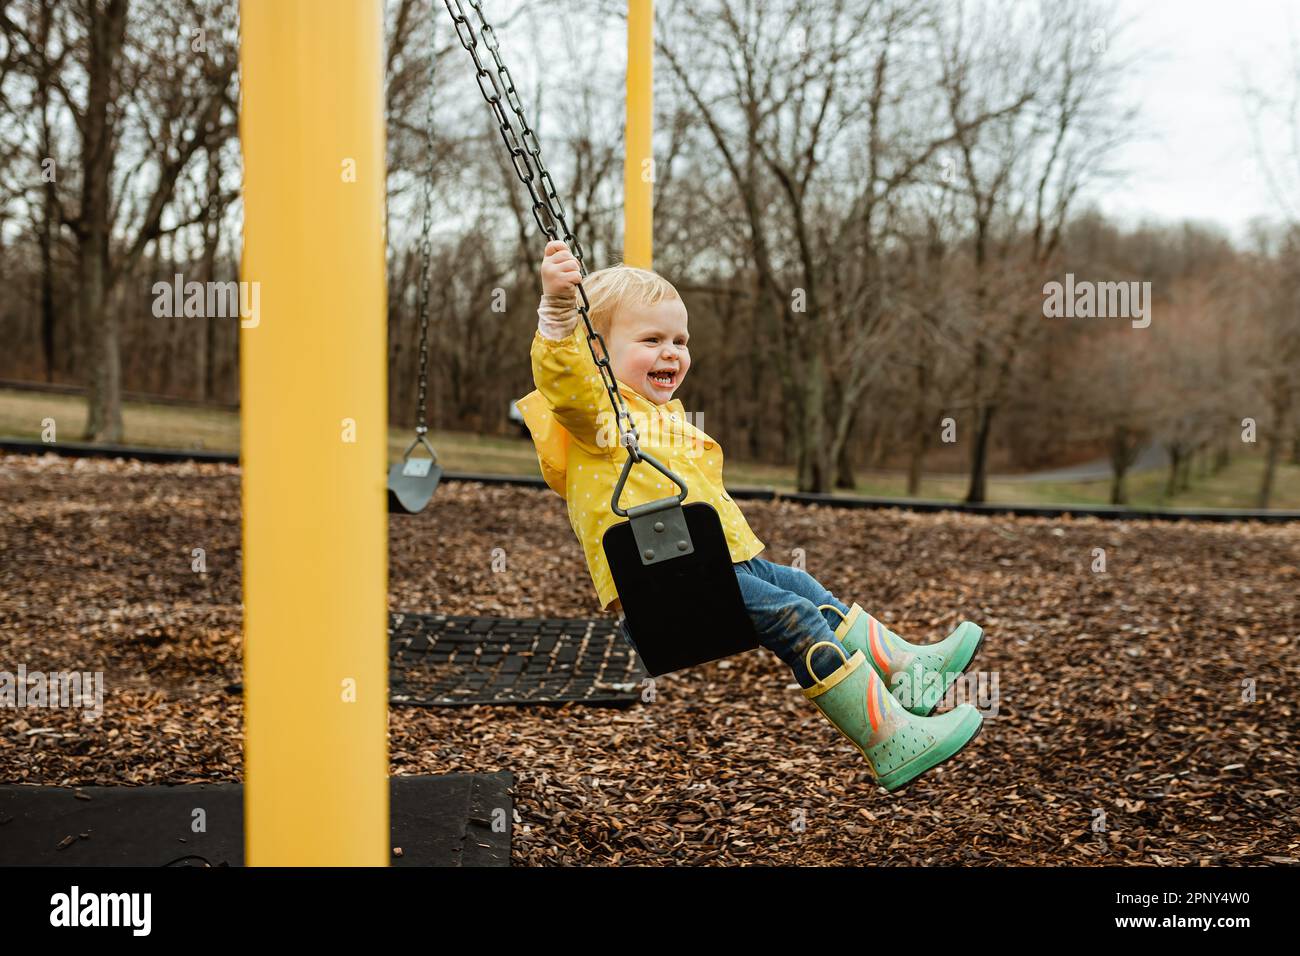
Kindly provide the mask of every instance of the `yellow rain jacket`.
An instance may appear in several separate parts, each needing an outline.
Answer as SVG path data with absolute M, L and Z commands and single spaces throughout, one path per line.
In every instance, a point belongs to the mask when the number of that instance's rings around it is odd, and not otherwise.
M 602 544 L 605 529 L 623 520 L 611 510 L 611 497 L 628 452 L 619 445 L 614 411 L 586 341 L 585 325 L 580 321 L 568 337 L 556 342 L 535 331 L 530 353 L 536 390 L 516 402 L 534 439 L 542 472 L 547 484 L 567 501 L 569 520 L 582 546 L 603 611 L 618 597 Z M 704 501 L 717 510 L 733 562 L 746 561 L 765 549 L 723 486 L 723 452 L 715 440 L 688 422 L 680 399 L 658 406 L 621 381 L 616 382 L 638 433 L 639 446 L 684 480 L 689 492 L 682 504 Z M 678 493 L 679 489 L 653 466 L 641 461 L 632 467 L 619 502 L 623 509 Z

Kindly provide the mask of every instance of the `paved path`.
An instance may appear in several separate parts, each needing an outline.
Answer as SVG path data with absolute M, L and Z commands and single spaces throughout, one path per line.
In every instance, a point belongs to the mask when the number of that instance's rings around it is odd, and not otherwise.
M 989 480 L 1008 481 L 1056 481 L 1060 482 L 1102 480 L 1109 480 L 1112 476 L 1112 468 L 1108 457 L 1068 467 L 1017 475 L 991 475 Z M 1151 443 L 1142 449 L 1134 463 L 1129 470 L 1130 474 L 1137 472 L 1167 468 L 1169 461 L 1168 453 L 1163 445 L 1158 443 Z

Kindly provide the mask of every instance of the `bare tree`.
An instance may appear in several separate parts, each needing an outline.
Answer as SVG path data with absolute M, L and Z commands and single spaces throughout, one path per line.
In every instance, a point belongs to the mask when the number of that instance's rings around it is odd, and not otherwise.
M 1291 436 L 1293 461 L 1300 462 L 1300 362 L 1300 296 L 1296 287 L 1300 237 L 1300 38 L 1290 36 L 1288 55 L 1281 63 L 1282 76 L 1277 84 L 1248 85 L 1244 93 L 1256 160 L 1283 221 L 1279 236 L 1261 236 L 1259 243 L 1271 261 L 1257 263 L 1255 270 L 1258 332 L 1262 346 L 1254 357 L 1258 381 L 1269 412 L 1265 466 L 1257 499 L 1260 508 L 1268 506 L 1283 442 Z
M 51 130 L 66 118 L 75 133 L 77 148 L 68 161 L 54 164 L 68 174 L 49 184 L 43 196 L 75 245 L 77 298 L 81 324 L 93 340 L 86 438 L 116 442 L 122 437 L 120 318 L 109 304 L 120 281 L 132 272 L 150 244 L 190 222 L 168 220 L 177 183 L 197 152 L 216 138 L 233 135 L 235 121 L 230 86 L 236 63 L 235 47 L 207 43 L 205 28 L 214 28 L 224 6 L 212 0 L 167 3 L 157 0 L 51 0 L 6 7 L 0 25 L 8 42 L 26 52 L 19 65 L 35 85 L 43 135 L 42 148 L 54 153 Z M 53 289 L 43 294 L 43 303 L 51 302 Z
M 958 134 L 956 168 L 967 195 L 972 232 L 971 252 L 976 274 L 971 378 L 973 425 L 968 503 L 985 501 L 988 449 L 995 415 L 1006 400 L 1014 366 L 1028 337 L 1041 329 L 1041 298 L 1036 309 L 1033 296 L 1058 258 L 1062 233 L 1081 188 L 1101 173 L 1104 159 L 1130 133 L 1129 114 L 1115 102 L 1123 65 L 1105 55 L 1119 28 L 1108 8 L 1089 0 L 1044 1 L 1031 8 L 1002 0 L 959 5 L 954 15 L 936 20 L 948 110 Z M 964 118 L 1008 98 L 1028 108 L 1004 113 L 993 122 L 972 124 Z
M 842 453 L 866 392 L 879 372 L 879 344 L 892 314 L 891 260 L 884 253 L 899 195 L 957 134 L 941 122 L 933 126 L 935 83 L 925 78 L 925 63 L 914 53 L 930 6 L 878 0 L 864 4 L 726 1 L 674 10 L 662 17 L 657 49 L 720 157 L 745 227 L 744 237 L 760 291 L 758 307 L 772 316 L 777 374 L 790 420 L 800 489 L 826 491 L 843 467 Z M 966 121 L 975 127 L 1010 107 L 1002 104 Z
M 1282 228 L 1256 231 L 1257 253 L 1247 273 L 1249 285 L 1242 291 L 1241 304 L 1249 314 L 1248 323 L 1243 323 L 1242 333 L 1249 341 L 1249 365 L 1265 415 L 1255 417 L 1264 442 L 1265 462 L 1257 497 L 1257 507 L 1268 508 L 1283 447 L 1288 436 L 1300 386 L 1300 226 L 1290 224 Z
M 932 187 L 914 196 L 915 223 L 902 231 L 907 250 L 900 288 L 896 334 L 890 336 L 885 366 L 895 374 L 886 376 L 886 392 L 900 396 L 904 401 L 896 410 L 899 421 L 907 423 L 899 437 L 907 449 L 907 495 L 919 494 L 925 457 L 940 433 L 941 414 L 952 411 L 960 379 L 956 371 L 968 361 L 958 329 L 970 319 L 966 277 L 961 267 L 957 215 L 957 194 L 940 176 Z M 891 404 L 878 409 L 878 415 L 896 411 Z

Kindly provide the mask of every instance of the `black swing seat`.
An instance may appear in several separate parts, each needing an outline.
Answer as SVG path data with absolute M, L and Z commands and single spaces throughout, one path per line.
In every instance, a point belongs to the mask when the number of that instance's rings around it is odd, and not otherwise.
M 681 505 L 675 497 L 628 508 L 631 520 L 611 526 L 604 534 L 603 545 L 635 649 L 649 675 L 657 676 L 742 653 L 759 645 L 743 603 L 726 539 L 716 510 L 704 501 Z M 687 535 L 681 534 L 673 513 L 680 515 Z M 643 541 L 639 545 L 636 531 L 640 530 Z
M 402 461 L 390 466 L 387 479 L 388 514 L 412 515 L 420 513 L 427 505 L 435 491 L 443 472 L 436 460 L 436 455 L 426 440 L 421 435 L 407 450 Z M 421 443 L 430 453 L 430 458 L 412 457 L 412 451 Z

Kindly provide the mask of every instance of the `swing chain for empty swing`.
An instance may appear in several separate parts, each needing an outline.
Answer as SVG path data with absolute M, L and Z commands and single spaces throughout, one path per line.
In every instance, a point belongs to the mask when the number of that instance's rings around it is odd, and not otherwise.
M 435 169 L 435 89 L 437 49 L 437 20 L 430 18 L 428 93 L 425 118 L 425 144 L 426 156 L 421 193 L 423 205 L 419 247 L 419 271 L 416 308 L 419 327 L 418 383 L 415 437 L 404 453 L 401 462 L 390 466 L 387 479 L 388 509 L 390 514 L 418 514 L 427 506 L 442 476 L 437 454 L 428 439 L 428 396 L 430 272 L 432 262 L 433 180 Z M 420 445 L 429 457 L 413 456 Z
M 454 22 L 458 40 L 474 61 L 479 90 L 493 113 L 517 176 L 529 191 L 532 201 L 532 213 L 541 231 L 552 241 L 561 237 L 556 224 L 563 228 L 563 239 L 579 263 L 581 277 L 587 275 L 582 247 L 568 225 L 564 210 L 553 181 L 541 158 L 541 148 L 534 131 L 528 123 L 511 74 L 501 58 L 496 33 L 483 14 L 480 0 L 466 0 L 479 22 L 478 32 L 493 59 L 496 75 L 485 67 L 478 53 L 478 38 L 460 0 L 443 0 Z M 620 445 L 626 448 L 633 463 L 641 460 L 638 436 L 629 411 L 618 390 L 603 337 L 592 326 L 589 316 L 589 301 L 580 281 L 576 286 L 579 298 L 578 309 L 586 330 L 587 343 L 615 412 Z M 505 100 L 518 119 L 521 131 L 517 136 L 501 104 L 503 93 Z M 534 182 L 541 182 L 541 195 Z M 594 343 L 599 343 L 599 355 Z
M 427 164 L 422 188 L 423 212 L 420 246 L 420 280 L 417 302 L 419 327 L 417 419 L 416 426 L 417 443 L 427 435 L 428 348 L 430 272 L 432 252 L 431 235 L 433 215 L 433 201 L 432 190 L 435 165 L 435 135 L 434 130 L 436 47 L 436 20 L 430 19 L 429 68 L 429 92 L 427 100 L 425 122 Z

